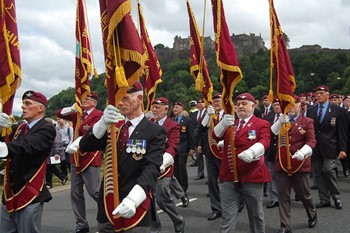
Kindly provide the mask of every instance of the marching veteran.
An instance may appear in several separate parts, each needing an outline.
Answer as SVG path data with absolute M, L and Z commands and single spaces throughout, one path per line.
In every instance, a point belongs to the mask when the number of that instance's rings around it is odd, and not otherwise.
M 5 232 L 37 233 L 41 232 L 41 221 L 43 209 L 43 203 L 52 200 L 51 195 L 45 184 L 45 178 L 47 159 L 52 149 L 56 133 L 54 126 L 48 122 L 44 118 L 48 102 L 46 97 L 41 93 L 29 90 L 24 93 L 22 97 L 22 105 L 23 117 L 27 122 L 19 126 L 11 142 L 0 142 L 0 158 L 7 159 L 6 163 L 4 191 L 2 196 L 1 217 L 1 223 L 0 232 Z M 0 126 L 4 128 L 11 128 L 11 122 L 7 114 L 1 112 L 0 119 Z
M 312 164 L 318 187 L 318 193 L 320 202 L 316 204 L 316 208 L 323 208 L 332 206 L 330 201 L 332 197 L 336 209 L 342 209 L 343 205 L 340 199 L 340 191 L 336 176 L 336 170 L 338 158 L 343 159 L 346 157 L 347 145 L 346 121 L 344 111 L 342 108 L 329 102 L 329 87 L 322 85 L 315 88 L 317 103 L 307 111 L 307 117 L 314 119 L 314 128 L 316 140 L 317 141 L 316 145 L 313 149 Z
M 263 205 L 263 188 L 265 182 L 269 182 L 271 178 L 264 160 L 264 152 L 268 149 L 270 142 L 270 124 L 266 121 L 256 117 L 253 114 L 256 103 L 255 99 L 250 93 L 244 93 L 237 96 L 236 101 L 236 107 L 237 119 L 235 120 L 234 116 L 228 114 L 224 115 L 223 119 L 216 125 L 213 131 L 214 138 L 218 141 L 224 139 L 223 155 L 219 178 L 223 182 L 221 192 L 222 216 L 220 223 L 220 232 L 225 233 L 234 232 L 236 227 L 239 207 L 242 199 L 243 199 L 247 207 L 250 229 L 251 233 L 265 233 L 265 227 Z M 234 177 L 235 169 L 236 169 L 239 183 L 234 181 Z M 230 135 L 234 134 L 234 145 L 231 145 L 231 140 Z
M 79 147 L 83 151 L 93 151 L 106 149 L 105 168 L 104 176 L 101 187 L 98 202 L 97 228 L 100 233 L 109 232 L 147 232 L 151 221 L 150 206 L 152 192 L 151 188 L 155 187 L 163 160 L 166 134 L 164 128 L 149 121 L 145 116 L 142 109 L 143 101 L 143 89 L 141 83 L 137 82 L 129 88 L 127 93 L 119 103 L 120 114 L 114 106 L 108 105 L 105 109 L 102 117 L 93 127 L 90 131 L 81 138 L 77 139 L 70 147 Z M 111 136 L 109 128 L 111 124 L 116 124 L 117 135 L 117 168 L 112 167 L 110 148 Z M 118 206 L 114 206 L 114 182 L 110 182 L 114 170 L 118 170 L 118 180 L 119 186 L 117 190 L 121 201 Z M 125 120 L 120 120 L 121 115 L 125 116 Z
M 84 193 L 84 185 L 89 195 L 96 201 L 98 199 L 100 184 L 100 178 L 99 173 L 102 162 L 102 155 L 101 151 L 92 151 L 87 153 L 83 153 L 80 151 L 70 151 L 68 146 L 66 152 L 73 154 L 70 159 L 71 165 L 71 198 L 72 206 L 76 221 L 76 226 L 75 233 L 84 233 L 89 232 L 89 224 L 86 218 L 86 211 Z M 73 122 L 73 126 L 74 130 L 78 130 L 79 136 L 82 136 L 90 130 L 93 126 L 101 117 L 103 113 L 95 107 L 97 106 L 98 96 L 95 92 L 90 92 L 82 101 L 82 106 L 83 112 L 81 122 L 78 129 L 75 128 L 78 126 L 77 112 L 75 108 L 75 104 L 71 107 L 66 107 L 57 111 L 56 116 Z
M 170 190 L 169 186 L 174 173 L 174 168 L 173 164 L 176 153 L 176 148 L 180 140 L 180 127 L 178 123 L 174 121 L 169 117 L 167 115 L 169 107 L 169 101 L 165 98 L 161 97 L 156 99 L 152 103 L 152 112 L 154 117 L 155 123 L 164 127 L 166 131 L 167 141 L 166 139 L 165 151 L 163 155 L 163 163 L 160 168 L 161 174 L 158 179 L 155 191 L 155 199 L 158 206 L 161 209 L 170 217 L 174 225 L 175 231 L 179 233 L 184 232 L 185 221 L 183 217 L 179 214 L 175 203 L 170 194 Z M 154 211 L 155 219 L 151 225 L 151 232 L 161 232 L 161 224 L 155 207 L 151 210 Z
M 302 202 L 308 217 L 308 227 L 313 228 L 317 222 L 316 208 L 312 199 L 310 185 L 311 160 L 312 150 L 316 146 L 316 141 L 314 131 L 314 124 L 313 120 L 300 114 L 301 108 L 299 97 L 295 96 L 295 106 L 289 110 L 288 117 L 283 115 L 271 126 L 271 130 L 275 135 L 279 135 L 278 140 L 274 167 L 277 173 L 276 178 L 279 202 L 280 226 L 281 228 L 279 233 L 291 233 L 291 222 L 290 218 L 291 206 L 291 187 Z M 290 120 L 290 128 L 288 134 L 280 134 L 281 127 L 283 123 L 288 123 Z M 284 142 L 287 136 L 289 140 L 289 152 Z M 291 167 L 287 166 L 290 162 Z

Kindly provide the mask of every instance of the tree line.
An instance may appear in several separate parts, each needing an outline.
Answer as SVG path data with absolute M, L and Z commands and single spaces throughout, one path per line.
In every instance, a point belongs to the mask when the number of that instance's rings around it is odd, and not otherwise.
M 350 52 L 328 53 L 330 52 L 321 52 L 316 53 L 300 52 L 290 52 L 290 56 L 295 76 L 297 86 L 295 94 L 311 92 L 319 85 L 328 85 L 332 93 L 336 93 L 345 95 L 350 93 Z M 174 51 L 161 45 L 155 46 L 163 73 L 162 78 L 162 82 L 158 86 L 156 96 L 168 98 L 171 104 L 177 101 L 182 101 L 186 107 L 191 99 L 197 100 L 201 98 L 201 93 L 194 90 L 194 80 L 189 71 L 189 50 Z M 240 93 L 245 92 L 249 92 L 259 99 L 269 91 L 270 79 L 270 52 L 267 50 L 261 50 L 256 54 L 238 58 L 243 75 L 243 79 L 238 84 L 235 88 L 235 92 L 233 98 Z M 50 98 L 47 113 L 47 117 L 54 117 L 56 110 L 63 107 L 72 105 L 75 101 L 74 92 L 74 88 L 70 87 L 54 96 Z M 214 93 L 220 92 L 219 70 L 216 64 L 215 50 L 208 50 L 205 54 L 209 69 L 211 79 L 214 89 Z M 93 78 L 91 81 L 91 90 L 98 94 L 99 98 L 97 108 L 103 110 L 106 104 L 107 94 L 106 90 L 104 86 L 105 73 L 99 75 L 98 79 Z

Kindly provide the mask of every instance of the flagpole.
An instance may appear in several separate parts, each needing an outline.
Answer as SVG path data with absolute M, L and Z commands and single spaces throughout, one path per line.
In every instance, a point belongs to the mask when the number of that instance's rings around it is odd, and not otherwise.
M 203 12 L 204 10 L 203 17 L 202 33 L 201 44 L 202 44 L 200 54 L 201 52 L 200 61 L 200 65 L 199 67 L 200 71 L 199 71 L 202 75 L 203 70 L 202 63 L 203 65 L 204 49 L 204 33 L 205 27 L 206 11 L 206 0 L 204 0 L 204 7 Z

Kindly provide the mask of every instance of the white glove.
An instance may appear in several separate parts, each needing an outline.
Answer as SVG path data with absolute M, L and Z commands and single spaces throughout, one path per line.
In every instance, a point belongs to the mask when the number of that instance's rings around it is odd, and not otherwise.
M 283 114 L 282 115 L 281 114 L 279 118 L 271 127 L 271 131 L 276 135 L 278 135 L 280 131 L 282 124 L 290 122 L 289 121 L 289 117 Z
M 202 120 L 201 125 L 202 123 L 202 126 L 206 127 L 210 127 L 210 122 L 211 116 L 215 114 L 215 109 L 214 111 L 213 105 L 212 107 L 211 105 L 207 107 L 207 115 L 206 113 Z
M 215 114 L 215 108 L 214 110 L 213 105 L 212 107 L 211 105 L 207 107 L 207 114 L 210 115 L 210 116 Z
M 305 157 L 313 155 L 312 154 L 312 149 L 309 145 L 305 144 L 301 149 L 296 151 L 295 153 L 292 157 L 292 159 L 296 159 L 300 161 L 302 161 Z
M 0 158 L 5 158 L 8 154 L 8 148 L 6 143 L 2 142 L 0 142 Z
M 254 154 L 252 150 L 248 149 L 244 151 L 239 154 L 238 153 L 238 158 L 239 158 L 245 162 L 248 163 L 252 162 L 253 158 L 254 158 Z
M 283 114 L 284 115 L 280 115 L 279 120 L 281 123 L 282 124 L 288 123 L 289 121 L 289 117 L 288 116 Z
M 299 150 L 297 151 L 296 151 L 294 155 L 293 154 L 292 159 L 296 159 L 300 161 L 304 160 L 304 156 L 305 157 L 303 153 Z
M 122 217 L 126 218 L 130 218 L 133 217 L 136 212 L 136 208 L 146 199 L 146 194 L 142 188 L 137 184 L 136 184 L 129 193 L 127 197 L 124 198 L 122 202 L 118 205 L 112 213 L 113 215 L 117 215 L 118 214 Z
M 217 146 L 221 151 L 223 149 L 224 145 L 224 140 L 220 140 L 217 144 Z
M 10 128 L 12 124 L 12 123 L 9 116 L 5 113 L 1 113 L 0 116 L 0 126 L 4 128 Z
M 259 160 L 264 153 L 265 153 L 265 149 L 263 145 L 259 142 L 257 142 L 248 149 L 244 151 L 239 154 L 238 153 L 238 157 L 244 161 L 244 162 L 249 163 L 253 161 L 255 161 Z
M 169 153 L 165 152 L 163 155 L 163 163 L 160 167 L 160 172 L 163 173 L 167 167 L 173 164 L 174 162 L 173 156 Z
M 66 148 L 65 152 L 69 154 L 73 154 L 77 152 L 80 147 L 79 146 L 80 141 L 82 137 L 81 135 L 80 137 L 79 137 Z
M 75 102 L 72 106 L 63 108 L 61 111 L 61 115 L 65 116 L 68 115 L 73 112 L 77 112 L 76 108 L 75 107 Z
M 214 128 L 214 132 L 217 137 L 219 137 L 223 136 L 223 135 L 226 130 L 226 128 L 234 124 L 235 117 L 234 116 L 229 114 L 225 114 L 222 119 Z
M 108 105 L 105 109 L 103 115 L 99 121 L 95 124 L 94 123 L 93 129 L 92 131 L 96 138 L 100 139 L 104 135 L 110 124 L 115 123 L 117 123 L 119 120 L 120 119 L 118 115 L 121 115 L 116 107 L 112 105 Z

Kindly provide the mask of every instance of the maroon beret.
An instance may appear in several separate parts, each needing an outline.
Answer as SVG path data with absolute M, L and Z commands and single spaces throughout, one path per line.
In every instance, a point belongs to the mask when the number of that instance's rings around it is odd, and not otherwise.
M 320 91 L 322 91 L 329 92 L 329 88 L 327 86 L 323 85 L 319 86 L 315 89 L 315 92 Z
M 43 104 L 43 105 L 47 106 L 48 102 L 47 98 L 41 93 L 30 90 L 29 90 L 25 92 L 22 97 L 22 100 L 28 99 L 36 101 Z
M 136 82 L 128 89 L 127 93 L 132 93 L 140 91 L 144 90 L 143 89 L 143 87 L 141 83 L 140 82 Z
M 313 92 L 309 92 L 308 91 L 307 96 L 313 96 Z
M 262 100 L 268 99 L 268 95 L 264 95 L 262 98 Z
M 248 93 L 243 93 L 241 94 L 236 97 L 236 101 L 241 100 L 246 100 L 250 101 L 254 103 L 256 103 L 256 102 L 255 98 L 250 94 Z
M 180 106 L 185 109 L 185 107 L 183 103 L 179 101 L 177 103 L 176 101 L 173 105 L 173 106 L 176 105 Z
M 169 103 L 168 99 L 161 97 L 159 98 L 157 98 L 153 100 L 152 105 L 155 104 L 166 105 L 170 104 Z
M 300 93 L 298 96 L 299 98 L 306 97 L 305 93 Z
M 294 97 L 295 103 L 300 103 L 300 99 L 298 95 L 297 97 L 296 94 Z
M 280 102 L 278 96 L 276 95 L 273 101 L 273 103 L 277 103 L 278 102 L 279 103 Z
M 334 94 L 330 95 L 329 99 L 339 99 L 339 95 L 337 94 Z
M 212 97 L 213 101 L 215 99 L 221 99 L 222 98 L 222 94 L 221 93 L 217 93 Z
M 96 93 L 92 92 L 90 92 L 88 96 L 87 94 L 87 97 L 91 98 L 97 101 L 98 101 L 98 95 Z
M 205 103 L 203 99 L 200 99 L 196 102 L 199 103 Z
M 348 99 L 350 99 L 350 94 L 346 95 L 345 95 L 343 99 L 343 100 Z

